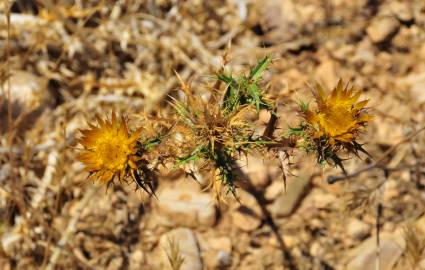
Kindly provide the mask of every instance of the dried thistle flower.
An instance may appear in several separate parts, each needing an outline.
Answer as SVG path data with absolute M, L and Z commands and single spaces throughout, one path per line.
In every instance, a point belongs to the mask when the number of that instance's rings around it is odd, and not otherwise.
M 301 145 L 308 151 L 316 151 L 319 163 L 328 162 L 336 164 L 343 170 L 342 159 L 337 155 L 339 150 L 344 149 L 354 154 L 358 155 L 358 151 L 368 154 L 356 140 L 359 133 L 373 117 L 366 111 L 366 107 L 368 100 L 359 101 L 361 92 L 353 86 L 345 85 L 341 79 L 335 88 L 328 95 L 320 84 L 316 84 L 313 92 L 317 105 L 316 109 L 310 109 L 307 104 L 301 103 L 302 112 L 305 122 L 300 127 L 291 130 L 292 134 L 300 135 L 305 138 Z
M 111 119 L 103 119 L 98 116 L 96 117 L 97 125 L 89 123 L 89 129 L 79 131 L 84 135 L 78 141 L 83 147 L 77 158 L 86 165 L 86 169 L 90 174 L 89 179 L 98 180 L 105 183 L 112 182 L 116 176 L 121 181 L 128 176 L 131 171 L 133 173 L 138 169 L 137 162 L 140 158 L 137 154 L 138 150 L 137 143 L 143 129 L 139 129 L 134 132 L 129 131 L 127 120 L 123 117 L 119 121 L 116 114 L 112 113 Z

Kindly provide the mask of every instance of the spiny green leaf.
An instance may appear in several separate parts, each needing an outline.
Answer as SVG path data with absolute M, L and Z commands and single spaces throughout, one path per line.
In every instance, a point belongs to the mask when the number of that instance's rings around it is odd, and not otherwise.
M 174 169 L 180 167 L 189 163 L 189 162 L 193 162 L 199 160 L 203 157 L 203 155 L 206 150 L 207 149 L 205 145 L 199 145 L 192 153 L 186 156 L 177 158 L 177 162 L 174 167 Z
M 260 90 L 256 84 L 249 84 L 247 88 L 248 95 L 249 95 L 255 106 L 258 113 L 260 111 L 261 97 L 260 98 L 261 93 Z
M 252 69 L 251 70 L 249 77 L 249 79 L 254 81 L 255 82 L 262 78 L 261 77 L 263 73 L 270 63 L 271 61 L 271 56 L 269 55 L 262 60 Z

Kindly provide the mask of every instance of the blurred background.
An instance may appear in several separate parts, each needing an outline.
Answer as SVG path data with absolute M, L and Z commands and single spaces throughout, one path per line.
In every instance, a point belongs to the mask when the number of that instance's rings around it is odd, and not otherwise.
M 423 0 L 162 0 L 83 1 L 59 0 L 18 1 L 2 0 L 0 6 L 0 269 L 174 269 L 182 258 L 180 269 L 425 269 L 425 192 L 425 6 Z M 95 115 L 109 115 L 112 110 L 126 114 L 136 123 L 143 114 L 169 113 L 168 96 L 178 96 L 178 81 L 173 70 L 202 94 L 206 84 L 220 67 L 225 54 L 229 60 L 228 67 L 235 72 L 245 72 L 260 59 L 269 53 L 274 59 L 264 78 L 264 88 L 278 100 L 281 129 L 296 124 L 298 117 L 295 110 L 300 100 L 314 102 L 307 85 L 317 81 L 330 90 L 340 78 L 350 81 L 363 90 L 375 118 L 359 141 L 375 159 L 350 159 L 344 162 L 351 179 L 342 178 L 338 169 L 316 165 L 314 159 L 296 151 L 286 189 L 278 166 L 264 157 L 252 155 L 243 170 L 260 195 L 255 196 L 238 188 L 241 204 L 229 196 L 226 204 L 216 205 L 210 193 L 201 190 L 200 185 L 180 172 L 160 178 L 156 199 L 134 191 L 134 185 L 118 184 L 108 188 L 86 181 L 87 174 L 75 157 L 75 140 Z M 377 227 L 380 235 L 377 249 Z M 332 184 L 329 180 L 342 180 Z M 268 116 L 260 115 L 265 122 Z

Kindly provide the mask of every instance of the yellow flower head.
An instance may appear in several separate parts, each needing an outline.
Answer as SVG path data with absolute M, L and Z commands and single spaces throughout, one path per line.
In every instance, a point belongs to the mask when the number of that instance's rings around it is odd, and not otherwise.
M 136 162 L 140 159 L 137 155 L 137 141 L 141 133 L 141 129 L 131 133 L 128 128 L 127 120 L 123 117 L 118 121 L 116 114 L 112 113 L 112 120 L 106 119 L 104 120 L 97 116 L 97 125 L 89 124 L 90 129 L 80 130 L 82 137 L 78 141 L 83 147 L 82 151 L 77 158 L 86 165 L 86 170 L 90 172 L 89 179 L 97 179 L 103 182 L 111 182 L 116 176 L 121 180 L 128 176 L 128 171 L 137 170 Z
M 308 109 L 304 111 L 304 116 L 307 121 L 313 128 L 313 137 L 317 139 L 325 137 L 330 145 L 334 145 L 338 143 L 345 143 L 352 144 L 355 140 L 357 134 L 372 117 L 364 111 L 369 100 L 357 101 L 362 93 L 353 87 L 349 87 L 348 84 L 344 87 L 341 79 L 330 94 L 326 94 L 322 86 L 317 84 L 314 93 L 317 105 L 317 110 L 312 110 Z

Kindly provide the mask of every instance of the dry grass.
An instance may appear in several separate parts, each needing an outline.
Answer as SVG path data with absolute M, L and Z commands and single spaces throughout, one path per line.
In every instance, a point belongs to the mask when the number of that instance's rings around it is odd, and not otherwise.
M 159 134 L 166 145 L 146 157 L 155 165 L 155 176 L 164 187 L 184 174 L 180 169 L 170 173 L 170 161 L 176 157 L 190 157 L 199 145 L 207 145 L 209 155 L 224 145 L 233 160 L 239 155 L 237 146 L 254 132 L 274 140 L 299 123 L 298 107 L 299 101 L 314 102 L 306 83 L 317 81 L 331 89 L 340 77 L 351 81 L 363 90 L 375 118 L 360 137 L 360 142 L 373 158 L 343 160 L 347 176 L 328 166 L 314 174 L 311 190 L 292 217 L 274 220 L 298 269 L 344 269 L 346 251 L 360 244 L 361 240 L 349 238 L 342 220 L 344 196 L 348 198 L 348 214 L 374 226 L 376 206 L 381 202 L 383 209 L 379 222 L 381 231 L 392 233 L 424 213 L 425 135 L 423 124 L 425 120 L 425 46 L 425 2 L 416 0 L 407 2 L 413 19 L 392 6 L 396 1 L 264 1 L 171 1 L 75 1 L 55 0 L 0 2 L 0 250 L 0 269 L 154 269 L 159 238 L 168 228 L 156 223 L 157 212 L 152 206 L 152 198 L 134 190 L 134 186 L 123 183 L 109 189 L 92 183 L 76 158 L 75 148 L 79 129 L 87 128 L 86 122 L 93 122 L 96 114 L 107 115 L 112 111 L 129 116 L 130 126 L 145 126 L 147 142 Z M 232 207 L 222 207 L 216 226 L 206 229 L 194 228 L 200 238 L 228 235 L 232 244 L 232 269 L 279 269 L 284 263 L 270 257 L 277 248 L 264 216 L 259 228 L 249 233 L 238 230 L 232 223 Z M 261 99 L 224 114 L 220 107 L 228 81 L 217 86 L 210 74 L 245 74 L 268 54 L 272 59 L 269 69 L 262 72 L 261 89 L 271 96 L 280 121 L 272 122 Z M 397 19 L 397 28 L 393 38 L 377 44 L 371 41 L 367 29 L 375 21 L 388 16 Z M 412 266 L 423 260 L 422 232 L 407 230 L 405 256 Z M 294 175 L 309 168 L 309 157 L 296 153 L 290 170 Z M 205 153 L 201 158 L 213 163 L 206 172 L 222 174 L 226 169 Z M 178 144 L 170 134 L 177 131 L 189 133 L 190 141 Z M 179 118 L 170 104 L 187 106 L 189 114 Z M 288 170 L 287 149 L 280 148 L 283 169 Z M 259 120 L 252 126 L 246 125 L 246 118 Z M 193 122 L 193 113 L 202 112 L 202 117 Z M 144 255 L 134 263 L 134 256 L 140 250 Z M 217 102 L 206 102 L 204 97 L 215 97 Z M 180 91 L 183 84 L 190 87 L 190 92 Z M 324 203 L 326 196 L 333 196 L 335 201 Z M 323 208 L 314 206 L 321 201 Z M 227 59 L 224 70 L 222 59 Z

